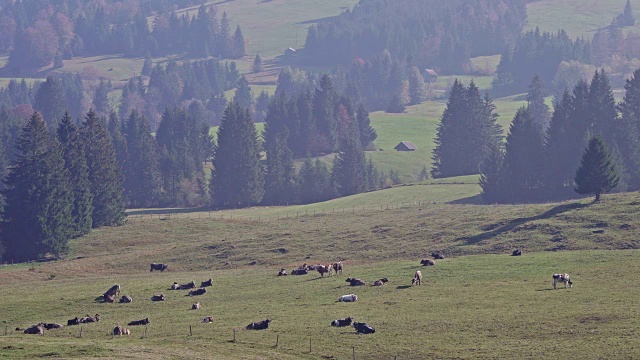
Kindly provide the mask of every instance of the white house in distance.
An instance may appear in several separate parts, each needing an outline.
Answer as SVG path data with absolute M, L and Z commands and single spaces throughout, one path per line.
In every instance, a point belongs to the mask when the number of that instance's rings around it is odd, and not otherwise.
M 287 57 L 292 57 L 296 54 L 296 50 L 290 47 L 289 48 L 285 50 L 284 55 Z

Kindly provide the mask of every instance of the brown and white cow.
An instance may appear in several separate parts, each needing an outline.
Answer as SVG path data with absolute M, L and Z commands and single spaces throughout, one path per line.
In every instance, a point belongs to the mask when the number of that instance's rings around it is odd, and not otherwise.
M 342 274 L 344 266 L 343 265 L 342 261 L 338 261 L 332 265 L 334 271 L 336 275 L 341 274 Z
M 373 286 L 381 286 L 385 285 L 388 281 L 388 279 L 386 278 L 381 278 L 383 279 L 376 280 L 373 284 Z
M 345 281 L 350 283 L 350 286 L 361 286 L 365 285 L 365 282 L 359 279 L 355 278 L 348 277 Z
M 119 299 L 120 304 L 121 303 L 130 303 L 132 302 L 132 298 L 130 296 L 124 295 Z
M 412 280 L 412 285 L 421 285 L 422 278 L 422 274 L 420 270 L 416 271 Z
M 191 309 L 194 310 L 202 309 L 201 308 L 201 304 L 198 302 L 197 302 L 193 304 Z
M 420 263 L 423 266 L 434 266 L 435 264 L 435 262 L 433 260 L 429 259 L 422 259 Z
M 130 330 L 124 327 L 120 326 L 117 326 L 113 329 L 112 334 L 115 336 L 130 335 Z
M 553 274 L 552 279 L 553 277 L 553 286 L 555 290 L 558 282 L 563 282 L 566 290 L 567 286 L 568 283 L 570 289 L 571 287 L 572 289 L 572 282 L 569 275 L 565 273 L 563 274 Z
M 94 317 L 87 315 L 79 319 L 79 323 L 91 323 L 100 321 L 100 315 L 98 314 L 97 313 Z
M 119 294 L 120 292 L 120 285 L 116 285 L 118 284 L 114 285 L 110 288 L 104 293 L 103 292 L 103 297 L 111 296 L 112 298 Z
M 331 265 L 317 265 L 316 268 L 316 270 L 320 273 L 321 277 L 324 277 L 324 274 L 328 274 L 328 276 L 332 276 L 331 275 L 332 268 Z

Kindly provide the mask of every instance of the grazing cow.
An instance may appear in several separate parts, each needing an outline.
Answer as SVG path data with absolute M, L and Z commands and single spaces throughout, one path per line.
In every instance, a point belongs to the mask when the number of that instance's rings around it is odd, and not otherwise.
M 349 294 L 347 295 L 343 295 L 339 297 L 337 301 L 340 302 L 354 302 L 358 300 L 358 299 L 357 295 L 353 294 Z
M 376 280 L 373 284 L 373 286 L 382 286 L 389 281 L 388 280 L 387 278 L 381 278 L 383 279 Z
M 201 308 L 201 304 L 198 302 L 197 302 L 193 304 L 191 309 L 194 310 L 202 309 Z
M 440 254 L 441 253 L 432 252 L 431 256 L 435 259 L 445 259 L 444 255 Z
M 212 286 L 212 279 L 209 279 L 209 280 L 201 282 L 201 286 L 199 287 L 208 287 Z
M 124 327 L 120 326 L 117 326 L 113 329 L 112 334 L 115 336 L 130 335 L 130 330 Z
M 281 270 L 279 271 L 277 276 L 287 276 L 287 272 L 286 269 L 282 268 L 283 269 L 279 269 Z
M 80 318 L 79 322 L 82 323 L 91 323 L 100 321 L 100 315 L 98 314 L 97 313 L 94 317 L 87 315 L 81 318 Z
M 350 286 L 361 286 L 365 285 L 365 282 L 361 280 L 356 278 L 352 278 L 348 277 L 345 281 L 350 283 Z
M 308 274 L 308 270 L 306 269 L 296 269 L 291 272 L 291 275 L 304 275 Z
M 130 303 L 132 302 L 132 298 L 129 296 L 126 295 L 122 296 L 119 300 L 120 303 Z
M 555 290 L 558 282 L 563 282 L 566 290 L 567 286 L 568 283 L 570 289 L 571 287 L 572 289 L 572 282 L 569 275 L 565 273 L 563 274 L 553 274 L 553 286 Z
M 165 270 L 169 267 L 168 266 L 167 264 L 157 263 L 151 263 L 150 266 L 150 272 L 154 271 L 154 270 L 163 272 Z
M 145 319 L 133 321 L 129 322 L 128 325 L 131 326 L 146 325 L 150 323 L 150 322 L 148 318 L 145 318 Z
M 267 329 L 271 320 L 267 319 L 266 320 L 255 322 L 252 323 L 246 326 L 246 329 L 249 330 L 260 330 Z
M 341 327 L 350 326 L 352 322 L 353 319 L 350 317 L 343 319 L 338 319 L 334 320 L 331 322 L 331 326 L 337 327 Z
M 517 249 L 513 251 L 511 256 L 520 256 L 522 255 L 522 251 L 518 249 Z
M 114 297 L 111 295 L 104 295 L 103 298 L 103 302 L 108 303 L 113 303 L 114 301 Z
M 151 301 L 164 301 L 165 299 L 164 295 L 162 294 L 158 295 L 154 295 L 151 297 Z
M 341 275 L 343 271 L 343 265 L 342 261 L 338 261 L 332 265 L 334 271 L 337 276 L 339 272 Z
M 209 316 L 204 318 L 203 317 L 202 323 L 212 323 L 214 320 L 215 319 L 211 316 Z
M 358 334 L 371 334 L 375 333 L 375 329 L 373 328 L 369 325 L 365 323 L 362 323 L 354 322 L 353 326 Z
M 37 325 L 33 325 L 30 327 L 24 330 L 24 333 L 27 334 L 31 334 L 44 335 L 44 327 L 39 324 Z
M 73 318 L 75 319 L 69 319 L 67 322 L 67 326 L 78 325 L 79 325 L 80 322 L 78 317 Z
M 43 327 L 44 329 L 49 330 L 63 328 L 63 326 L 62 324 L 52 323 L 41 323 L 37 325 L 39 325 Z
M 412 285 L 421 285 L 422 276 L 421 271 L 417 270 L 412 280 Z
M 321 277 L 324 277 L 324 274 L 327 273 L 331 276 L 331 268 L 330 266 L 320 265 L 318 266 L 317 266 L 316 270 L 320 273 Z
M 429 259 L 422 259 L 420 263 L 423 266 L 434 266 L 435 264 L 435 262 L 433 260 Z
M 187 290 L 196 288 L 196 285 L 194 281 L 191 282 L 186 284 L 179 285 L 179 290 Z
M 114 285 L 108 290 L 104 293 L 103 292 L 103 297 L 106 298 L 108 296 L 114 297 L 120 293 L 120 285 Z
M 179 290 L 180 286 L 181 285 L 176 282 L 174 282 L 169 289 L 170 290 Z
M 202 295 L 206 293 L 206 288 L 201 288 L 199 289 L 191 290 L 188 295 L 189 296 L 193 296 Z

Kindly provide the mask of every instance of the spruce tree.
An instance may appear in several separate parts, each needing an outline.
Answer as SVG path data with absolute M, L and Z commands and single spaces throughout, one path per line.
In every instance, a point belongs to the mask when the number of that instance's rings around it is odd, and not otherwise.
M 404 102 L 400 96 L 401 95 L 395 94 L 394 94 L 389 101 L 389 103 L 385 111 L 388 113 L 404 113 L 406 109 Z
M 549 125 L 550 117 L 550 110 L 545 101 L 546 92 L 545 91 L 544 84 L 540 77 L 536 74 L 529 86 L 529 90 L 526 98 L 529 110 L 530 113 L 534 121 L 539 127 L 542 133 L 546 132 Z
M 243 74 L 238 81 L 237 87 L 233 101 L 238 103 L 242 109 L 246 109 L 253 110 L 253 97 L 251 89 L 247 80 Z
M 109 116 L 107 127 L 113 143 L 114 149 L 116 153 L 116 159 L 119 166 L 121 170 L 124 170 L 124 167 L 127 155 L 127 147 L 126 140 L 122 132 L 122 125 L 119 119 L 117 114 L 112 110 Z
M 238 25 L 232 39 L 233 47 L 233 58 L 237 59 L 241 58 L 246 54 L 245 47 L 245 42 L 243 34 L 241 29 L 239 25 Z
M 610 153 L 608 147 L 601 136 L 596 136 L 591 138 L 582 158 L 581 163 L 576 173 L 575 180 L 575 191 L 580 194 L 586 195 L 591 194 L 595 195 L 595 202 L 599 202 L 601 194 L 609 192 L 617 186 L 619 181 L 619 176 L 616 170 L 616 166 Z
M 613 92 L 604 70 L 596 71 L 589 88 L 588 102 L 589 110 L 589 130 L 591 134 L 598 135 L 602 135 L 606 142 L 613 144 L 615 140 L 615 124 L 618 119 L 615 100 L 613 96 Z
M 431 172 L 432 178 L 437 178 L 461 175 L 467 172 L 463 167 L 465 162 L 464 157 L 468 155 L 460 151 L 464 140 L 461 135 L 463 130 L 465 117 L 468 116 L 465 89 L 464 85 L 456 79 L 453 84 L 447 104 L 437 129 L 437 133 L 432 157 L 433 161 Z
M 252 68 L 252 72 L 257 73 L 262 72 L 263 68 L 262 62 L 262 58 L 261 58 L 259 53 L 257 53 L 254 59 L 253 65 Z
M 145 57 L 141 73 L 142 76 L 150 76 L 152 71 L 153 65 L 153 61 L 150 54 L 148 52 Z
M 285 128 L 274 136 L 273 142 L 264 144 L 266 152 L 266 167 L 263 203 L 270 205 L 286 205 L 294 202 L 294 170 L 292 157 L 292 153 L 287 144 L 288 130 Z
M 112 85 L 111 81 L 105 82 L 104 80 L 100 80 L 100 82 L 95 92 L 93 100 L 94 107 L 97 114 L 103 116 L 107 116 L 112 110 L 110 107 L 108 95 L 112 89 Z
M 69 180 L 59 145 L 56 140 L 51 138 L 44 122 L 38 113 L 34 113 L 30 120 L 23 129 L 16 146 L 16 159 L 12 165 L 12 170 L 5 182 L 7 189 L 3 192 L 6 202 L 1 231 L 2 242 L 6 251 L 4 256 L 5 260 L 20 261 L 30 260 L 50 253 L 56 256 L 64 254 L 68 248 L 67 243 L 73 232 L 73 223 L 71 213 L 72 204 L 69 192 Z
M 341 141 L 340 150 L 333 162 L 332 177 L 337 192 L 342 196 L 348 196 L 366 191 L 368 186 L 367 175 L 367 165 L 365 156 L 360 144 L 357 127 L 353 126 L 350 133 L 342 137 Z
M 427 96 L 427 90 L 425 81 L 417 66 L 413 66 L 410 71 L 409 76 L 409 92 L 411 100 L 411 104 L 418 104 L 426 100 Z
M 66 102 L 64 90 L 59 80 L 49 75 L 44 83 L 40 85 L 35 96 L 33 106 L 35 110 L 41 113 L 45 121 L 50 127 L 55 129 L 57 126 L 57 122 L 63 117 L 66 110 Z
M 85 153 L 89 170 L 89 179 L 93 196 L 93 205 L 92 226 L 96 228 L 104 226 L 115 226 L 122 225 L 125 220 L 125 207 L 123 199 L 123 178 L 122 171 L 117 162 L 116 155 L 111 137 L 102 120 L 99 119 L 94 111 L 90 110 L 87 114 L 81 129 L 84 141 Z
M 125 135 L 127 146 L 127 155 L 124 168 L 124 182 L 125 196 L 128 203 L 135 207 L 145 207 L 157 204 L 161 191 L 161 181 L 158 166 L 158 155 L 155 141 L 151 133 L 148 122 L 144 117 L 139 114 L 137 110 L 133 110 L 126 125 Z
M 504 193 L 506 189 L 504 188 L 503 173 L 502 167 L 504 155 L 501 148 L 498 146 L 494 146 L 488 156 L 480 165 L 480 170 L 481 174 L 479 182 L 482 189 L 481 195 L 484 201 L 489 204 L 502 202 Z
M 577 161 L 573 151 L 573 142 L 570 140 L 576 138 L 576 134 L 572 133 L 573 129 L 571 121 L 572 103 L 572 96 L 566 89 L 561 99 L 554 101 L 554 109 L 547 132 L 547 136 L 545 148 L 545 175 L 543 180 L 545 189 L 552 197 L 562 196 L 566 194 L 568 190 L 572 192 L 573 180 L 577 166 Z
M 319 86 L 315 91 L 313 98 L 313 121 L 318 131 L 318 139 L 317 139 L 319 150 L 325 152 L 331 152 L 336 148 L 337 142 L 337 116 L 335 108 L 338 96 L 333 86 L 333 82 L 328 74 L 324 74 L 320 80 Z
M 258 203 L 262 200 L 264 183 L 260 161 L 259 148 L 256 129 L 247 110 L 242 110 L 239 104 L 228 103 L 222 121 L 218 129 L 217 143 L 214 149 L 213 168 L 211 172 L 210 190 L 213 206 L 221 208 L 233 208 L 250 206 Z
M 370 121 L 369 114 L 365 108 L 363 104 L 359 104 L 356 111 L 356 117 L 358 124 L 360 137 L 360 141 L 363 149 L 367 149 L 371 147 L 377 136 L 375 129 L 371 126 Z
M 640 70 L 638 68 L 630 79 L 626 80 L 625 89 L 625 95 L 623 100 L 619 105 L 621 116 L 616 129 L 616 137 L 619 150 L 629 177 L 628 184 L 630 190 L 636 190 L 640 189 Z
M 70 199 L 72 204 L 71 213 L 73 225 L 74 236 L 81 236 L 89 233 L 92 227 L 93 197 L 89 180 L 89 171 L 85 154 L 83 142 L 79 134 L 79 130 L 71 118 L 70 114 L 66 112 L 57 129 L 57 138 L 62 148 L 62 153 L 65 167 L 68 173 L 69 179 Z

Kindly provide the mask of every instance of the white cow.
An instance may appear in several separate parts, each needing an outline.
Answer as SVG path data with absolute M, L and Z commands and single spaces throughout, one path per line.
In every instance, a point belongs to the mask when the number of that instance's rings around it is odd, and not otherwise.
M 340 302 L 354 302 L 358 300 L 358 299 L 357 295 L 353 294 L 347 294 L 349 295 L 344 295 L 339 297 L 338 300 Z
M 572 282 L 569 275 L 565 273 L 563 274 L 553 274 L 553 286 L 555 290 L 558 282 L 562 282 L 564 283 L 564 287 L 567 288 L 567 283 L 569 286 L 569 288 L 572 288 Z

